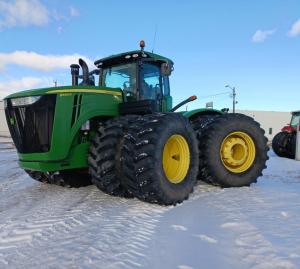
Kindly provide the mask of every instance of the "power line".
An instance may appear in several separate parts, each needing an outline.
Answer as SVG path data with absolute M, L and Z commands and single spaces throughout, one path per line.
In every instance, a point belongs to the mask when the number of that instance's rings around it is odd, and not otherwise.
M 231 91 L 226 91 L 228 92 L 223 92 L 210 95 L 202 96 L 198 96 L 197 94 L 197 99 L 203 99 L 207 98 L 214 97 L 227 94 L 231 94 Z M 177 98 L 173 98 L 173 101 L 179 101 L 182 99 Z
M 229 91 L 225 91 L 227 92 L 221 92 L 216 94 L 203 96 L 198 96 L 198 98 L 206 98 L 213 97 L 226 94 L 230 94 L 232 92 Z
M 222 92 L 210 95 L 202 96 L 197 96 L 197 99 L 201 101 L 201 100 L 213 97 L 218 97 L 222 95 L 229 94 L 233 93 L 230 91 L 225 91 L 227 92 Z M 172 98 L 173 102 L 176 103 L 182 101 L 181 99 L 177 98 Z M 228 97 L 224 97 L 223 99 L 222 97 L 222 100 L 226 98 Z

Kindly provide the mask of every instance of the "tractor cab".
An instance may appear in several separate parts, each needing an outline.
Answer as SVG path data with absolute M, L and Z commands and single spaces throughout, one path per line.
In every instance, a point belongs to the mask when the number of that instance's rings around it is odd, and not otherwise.
M 123 94 L 123 102 L 120 106 L 120 114 L 138 114 L 151 113 L 161 111 L 169 111 L 172 107 L 172 99 L 170 95 L 169 77 L 173 69 L 173 62 L 169 59 L 159 55 L 144 51 L 145 42 L 141 40 L 140 44 L 141 50 L 132 51 L 110 56 L 96 61 L 95 64 L 98 68 L 93 74 L 99 74 L 99 88 L 117 88 L 122 90 Z M 90 72 L 85 72 L 86 66 L 82 59 L 79 63 L 83 71 L 83 75 L 79 76 L 79 71 L 72 72 L 73 82 L 73 86 L 78 84 L 78 77 L 83 79 L 80 85 L 94 85 L 94 79 Z M 79 65 L 72 65 L 71 69 L 75 67 L 79 69 Z
M 290 125 L 294 128 L 295 128 L 299 125 L 300 117 L 300 111 L 294 111 L 293 113 L 292 111 L 292 116 Z
M 296 132 L 297 128 L 298 124 L 299 126 L 300 116 L 300 111 L 295 111 L 291 112 L 292 115 L 290 123 L 282 128 L 281 130 L 282 132 L 291 133 Z
M 146 100 L 157 100 L 162 99 L 163 96 L 170 96 L 169 81 L 169 77 L 173 69 L 173 63 L 170 59 L 151 53 L 144 51 L 145 43 L 146 42 L 142 41 L 140 43 L 141 51 L 133 51 L 112 56 L 96 61 L 95 64 L 100 70 L 100 75 L 99 86 L 105 87 L 120 88 L 124 94 L 124 101 L 128 102 Z

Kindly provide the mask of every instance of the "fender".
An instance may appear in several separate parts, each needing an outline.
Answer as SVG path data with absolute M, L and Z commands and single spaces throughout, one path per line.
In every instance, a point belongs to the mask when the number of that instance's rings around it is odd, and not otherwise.
M 214 109 L 205 109 L 201 108 L 203 109 L 197 109 L 189 111 L 181 112 L 183 116 L 188 117 L 186 118 L 190 119 L 194 117 L 200 115 L 198 116 L 203 115 L 209 115 L 213 114 L 218 115 L 223 115 L 224 113 L 222 111 Z

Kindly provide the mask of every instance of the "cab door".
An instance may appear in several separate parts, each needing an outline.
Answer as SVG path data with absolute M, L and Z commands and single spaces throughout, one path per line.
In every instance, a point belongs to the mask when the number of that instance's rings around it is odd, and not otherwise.
M 141 67 L 140 73 L 139 86 L 139 100 L 154 100 L 158 108 L 157 111 L 162 111 L 163 87 L 163 79 L 160 72 L 160 66 L 150 63 L 143 63 Z

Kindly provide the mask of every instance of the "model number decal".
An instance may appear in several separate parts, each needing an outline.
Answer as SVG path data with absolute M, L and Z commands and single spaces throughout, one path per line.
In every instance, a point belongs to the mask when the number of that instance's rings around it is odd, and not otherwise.
M 72 96 L 72 93 L 63 93 L 59 95 L 62 97 L 71 96 Z

